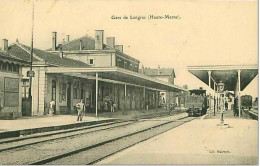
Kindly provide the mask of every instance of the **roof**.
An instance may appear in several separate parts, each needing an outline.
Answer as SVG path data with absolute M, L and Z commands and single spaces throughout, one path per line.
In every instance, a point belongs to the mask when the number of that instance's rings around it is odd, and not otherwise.
M 81 43 L 81 50 L 95 50 L 95 39 L 87 35 L 67 42 L 63 43 L 61 47 L 60 45 L 58 46 L 57 46 L 56 50 L 58 50 L 62 47 L 62 50 L 65 51 L 79 51 L 80 49 L 80 41 Z M 117 55 L 125 57 L 138 63 L 140 63 L 140 61 L 139 60 L 132 57 L 124 53 L 120 52 L 120 51 L 110 47 L 104 44 L 103 45 L 103 50 L 115 50 Z M 48 49 L 47 51 L 52 51 L 52 49 Z
M 91 67 L 88 65 L 80 61 L 74 60 L 64 57 L 63 58 L 58 55 L 53 54 L 39 49 L 34 48 L 33 51 L 33 62 L 41 61 L 50 65 L 58 66 L 71 67 Z M 30 61 L 30 47 L 19 43 L 14 43 L 13 45 L 9 46 L 8 50 L 11 54 L 17 58 L 22 59 L 26 61 Z
M 2 61 L 16 64 L 20 64 L 24 65 L 28 64 L 29 66 L 29 61 L 26 61 L 18 58 L 12 55 L 8 52 L 6 52 L 0 51 L 0 58 Z
M 76 50 L 80 50 L 80 43 L 81 41 L 81 46 L 82 50 L 95 50 L 95 39 L 91 37 L 87 36 L 84 36 L 79 38 L 69 41 L 71 42 L 67 42 L 63 44 L 62 45 L 62 50 L 65 51 Z M 59 45 L 57 49 L 61 49 L 59 47 Z
M 158 68 L 151 68 L 153 69 L 147 68 L 143 68 L 145 69 L 139 69 L 139 71 L 137 72 L 142 73 L 142 70 L 144 70 L 144 74 L 150 76 L 171 76 L 173 74 L 174 79 L 175 77 L 175 75 L 174 68 L 160 68 L 159 71 L 160 72 L 158 75 Z
M 183 88 L 164 81 L 132 71 L 118 67 L 102 67 L 80 68 L 74 68 L 54 67 L 47 67 L 46 69 L 46 73 L 53 73 L 60 74 L 58 73 L 69 74 L 77 74 L 78 77 L 86 78 L 95 80 L 96 79 L 96 75 L 98 72 L 98 80 L 106 82 L 110 82 L 122 84 L 127 84 L 135 86 L 150 88 L 152 88 L 155 90 L 167 90 L 175 92 L 181 91 L 185 91 L 187 92 L 188 90 Z
M 245 64 L 243 65 L 215 65 L 195 66 L 188 66 L 187 68 L 189 72 L 206 84 L 209 85 L 211 89 L 214 89 L 214 85 L 216 85 L 222 81 L 225 85 L 225 90 L 234 91 L 235 91 L 237 86 L 239 76 L 240 74 L 240 90 L 243 91 L 251 81 L 255 78 L 258 73 L 258 65 L 256 64 Z M 211 80 L 209 83 L 209 73 L 210 75 Z

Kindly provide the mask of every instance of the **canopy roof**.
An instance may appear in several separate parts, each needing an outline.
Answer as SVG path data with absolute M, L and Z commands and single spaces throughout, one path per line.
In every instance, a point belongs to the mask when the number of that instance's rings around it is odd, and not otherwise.
M 172 92 L 187 91 L 186 89 L 177 86 L 157 79 L 138 73 L 117 67 L 101 68 L 94 68 L 96 67 L 88 68 L 74 68 L 54 67 L 47 67 L 46 73 L 69 74 L 68 75 L 72 74 L 76 74 L 79 78 L 80 77 L 91 79 L 95 79 L 96 72 L 97 73 L 98 73 L 100 82 L 101 81 L 120 83 L 126 83 L 138 86 L 142 86 L 149 87 L 154 89 L 172 91 Z
M 209 80 L 208 71 L 211 71 L 211 88 L 214 89 L 214 82 L 218 84 L 221 80 L 225 85 L 225 90 L 234 91 L 237 83 L 238 77 L 238 70 L 242 71 L 241 72 L 240 75 L 241 87 L 241 91 L 243 91 L 251 81 L 255 78 L 258 73 L 258 66 L 256 65 L 209 65 L 205 66 L 189 66 L 187 67 L 188 71 L 198 78 L 206 84 L 209 85 Z

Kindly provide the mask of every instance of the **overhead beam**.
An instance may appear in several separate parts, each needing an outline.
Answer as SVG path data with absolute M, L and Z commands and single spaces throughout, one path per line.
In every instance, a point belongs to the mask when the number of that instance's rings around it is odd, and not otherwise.
M 208 70 L 206 71 L 211 70 L 231 70 L 246 69 L 258 69 L 258 65 L 256 64 L 251 64 L 249 65 L 213 65 L 197 66 L 187 66 L 187 70 Z
M 76 68 L 58 67 L 47 67 L 46 69 L 46 73 L 57 73 L 55 74 L 62 73 L 101 73 L 111 73 L 115 72 L 129 76 L 130 76 L 142 79 L 146 81 L 149 81 L 154 83 L 159 84 L 166 86 L 170 88 L 173 88 L 180 91 L 188 91 L 188 90 L 169 83 L 164 81 L 153 78 L 139 73 L 124 69 L 118 67 L 100 68 L 94 68 L 96 67 L 88 68 Z

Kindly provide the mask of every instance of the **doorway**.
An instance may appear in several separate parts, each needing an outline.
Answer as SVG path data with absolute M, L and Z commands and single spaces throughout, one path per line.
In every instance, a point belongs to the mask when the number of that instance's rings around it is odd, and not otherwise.
M 71 110 L 71 83 L 68 84 L 67 93 L 67 111 L 70 112 Z
M 54 80 L 52 80 L 52 99 L 51 100 L 55 102 L 55 105 L 53 109 L 54 109 L 53 112 L 54 110 L 54 114 L 56 114 L 56 81 Z

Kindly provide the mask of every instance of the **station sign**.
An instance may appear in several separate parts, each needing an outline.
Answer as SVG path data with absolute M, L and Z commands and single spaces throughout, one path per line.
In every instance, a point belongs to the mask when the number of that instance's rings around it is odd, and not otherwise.
M 35 72 L 33 71 L 27 71 L 27 77 L 34 77 L 35 76 Z

